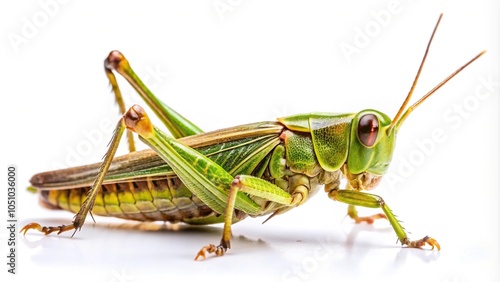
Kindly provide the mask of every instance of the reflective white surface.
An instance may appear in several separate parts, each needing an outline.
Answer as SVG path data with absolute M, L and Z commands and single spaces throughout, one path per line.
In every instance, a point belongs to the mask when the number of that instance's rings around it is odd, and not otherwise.
M 0 5 L 0 20 L 4 38 L 0 55 L 3 92 L 0 98 L 4 117 L 1 152 L 3 165 L 16 164 L 19 170 L 18 217 L 20 226 L 33 221 L 54 225 L 70 223 L 73 214 L 61 211 L 48 211 L 38 206 L 36 196 L 24 190 L 33 174 L 58 167 L 78 165 L 100 161 L 118 116 L 101 64 L 110 50 L 120 49 L 137 72 L 160 98 L 206 130 L 264 120 L 302 112 L 351 112 L 373 107 L 393 117 L 410 87 L 439 13 L 444 15 L 415 93 L 414 101 L 481 50 L 488 49 L 487 54 L 456 77 L 411 115 L 401 129 L 389 173 L 374 193 L 382 196 L 415 240 L 429 234 L 443 246 L 441 252 L 401 248 L 388 222 L 380 221 L 372 226 L 355 224 L 344 218 L 346 206 L 332 201 L 321 191 L 303 206 L 260 225 L 264 218 L 248 219 L 233 226 L 232 248 L 225 257 L 196 262 L 192 259 L 203 245 L 220 241 L 221 226 L 193 227 L 181 226 L 176 230 L 161 224 L 146 224 L 96 217 L 97 225 L 90 221 L 70 240 L 70 234 L 45 237 L 33 232 L 18 238 L 18 281 L 41 278 L 56 281 L 131 281 L 188 279 L 221 277 L 226 280 L 318 281 L 499 281 L 499 248 L 498 109 L 499 3 L 485 0 L 472 3 L 468 1 L 356 1 L 348 4 L 277 1 L 262 3 L 251 1 L 206 1 L 200 4 L 152 1 L 138 2 L 70 2 L 49 8 L 35 1 Z M 127 103 L 143 103 L 124 82 L 120 80 Z M 7 231 L 2 227 L 1 248 L 6 250 Z M 362 215 L 381 211 L 361 209 Z M 0 207 L 6 211 L 6 201 L 1 200 Z M 225 2 L 232 5 L 224 12 L 223 7 Z M 31 31 L 26 21 L 36 25 Z M 127 152 L 124 145 L 119 154 Z

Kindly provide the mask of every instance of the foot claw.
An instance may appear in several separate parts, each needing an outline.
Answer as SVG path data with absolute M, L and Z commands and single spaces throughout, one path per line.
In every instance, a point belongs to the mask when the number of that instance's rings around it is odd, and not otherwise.
M 40 224 L 36 223 L 31 223 L 26 225 L 20 230 L 19 234 L 20 233 L 24 233 L 22 234 L 25 235 L 27 231 L 31 229 L 35 229 L 41 232 L 42 232 L 42 228 Z
M 409 241 L 411 240 L 407 239 L 403 241 L 403 245 L 407 245 L 408 247 L 417 248 L 421 248 L 425 246 L 426 244 L 430 246 L 431 246 L 431 250 L 434 250 L 435 247 L 439 252 L 440 250 L 440 246 L 436 239 L 426 236 L 425 237 L 419 240 L 413 241 Z
M 204 246 L 197 254 L 194 260 L 198 260 L 198 258 L 203 257 L 203 259 L 206 259 L 206 252 L 211 253 L 213 253 L 214 252 L 216 248 L 215 245 L 211 244 Z
M 437 250 L 440 251 L 440 246 L 438 242 L 434 239 L 430 237 L 426 236 L 426 237 L 423 238 L 425 239 L 421 239 L 426 243 L 430 246 L 431 246 L 431 250 L 434 250 L 435 246 Z
M 198 260 L 201 256 L 204 259 L 206 259 L 206 252 L 211 253 L 215 253 L 216 256 L 223 256 L 225 253 L 227 249 L 227 248 L 221 245 L 217 246 L 213 245 L 214 244 L 211 244 L 204 246 L 197 254 L 194 260 Z
M 75 227 L 72 223 L 72 225 L 63 225 L 54 227 L 50 226 L 43 226 L 43 228 L 40 224 L 36 223 L 31 223 L 26 225 L 19 231 L 25 235 L 29 229 L 34 229 L 40 232 L 44 233 L 44 235 L 48 235 L 53 232 L 57 231 L 57 235 L 61 234 L 63 232 L 75 229 Z

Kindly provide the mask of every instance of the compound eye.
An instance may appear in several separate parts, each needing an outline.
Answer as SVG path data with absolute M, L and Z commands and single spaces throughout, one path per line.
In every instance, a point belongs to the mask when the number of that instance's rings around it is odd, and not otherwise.
M 358 137 L 361 142 L 364 146 L 371 147 L 375 143 L 378 133 L 379 124 L 376 116 L 372 114 L 367 114 L 363 116 L 362 116 L 359 121 L 357 131 Z

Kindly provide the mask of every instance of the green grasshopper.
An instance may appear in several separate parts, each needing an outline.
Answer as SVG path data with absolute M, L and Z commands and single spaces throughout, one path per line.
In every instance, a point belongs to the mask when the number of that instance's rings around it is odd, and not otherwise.
M 439 88 L 485 52 L 480 53 L 445 79 L 411 106 L 407 107 L 419 77 L 435 33 L 441 19 L 441 15 L 433 31 L 411 89 L 393 120 L 380 111 L 368 109 L 355 113 L 334 114 L 318 113 L 296 115 L 279 118 L 274 122 L 259 122 L 205 133 L 195 125 L 155 97 L 134 72 L 123 55 L 117 51 L 112 51 L 104 62 L 104 68 L 123 116 L 118 122 L 103 162 L 84 166 L 41 173 L 32 177 L 31 185 L 39 191 L 40 202 L 47 207 L 68 210 L 77 213 L 71 224 L 44 228 L 39 223 L 30 223 L 20 230 L 25 234 L 31 228 L 47 234 L 81 230 L 88 213 L 142 221 L 161 221 L 203 224 L 224 223 L 220 245 L 207 244 L 197 253 L 195 260 L 206 257 L 207 252 L 222 257 L 230 247 L 231 225 L 249 216 L 253 217 L 269 215 L 268 219 L 301 205 L 323 186 L 330 199 L 348 204 L 348 215 L 357 223 L 372 223 L 375 219 L 386 218 L 392 226 L 401 244 L 414 248 L 421 248 L 427 245 L 440 251 L 440 244 L 429 235 L 417 240 L 410 240 L 402 226 L 388 206 L 380 196 L 363 192 L 375 188 L 388 169 L 395 145 L 395 138 L 401 126 L 410 113 Z M 141 96 L 174 137 L 168 136 L 152 124 L 144 110 L 137 104 L 126 110 L 114 72 L 123 76 Z M 114 158 L 122 135 L 126 130 L 130 153 Z M 363 217 L 358 215 L 357 206 L 382 209 L 383 213 Z M 152 149 L 135 151 L 133 131 Z M 348 180 L 345 189 L 339 189 L 342 176 Z

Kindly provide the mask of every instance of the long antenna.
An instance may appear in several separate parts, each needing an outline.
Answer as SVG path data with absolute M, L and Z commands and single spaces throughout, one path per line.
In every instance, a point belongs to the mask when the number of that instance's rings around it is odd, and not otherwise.
M 441 13 L 434 29 L 432 32 L 431 38 L 429 39 L 429 43 L 427 43 L 427 47 L 425 50 L 424 58 L 423 58 L 414 80 L 409 92 L 404 101 L 402 106 L 400 107 L 398 112 L 392 121 L 390 126 L 389 127 L 389 132 L 390 132 L 396 123 L 397 121 L 403 113 L 404 110 L 410 101 L 412 95 L 414 91 L 423 68 L 424 68 L 425 59 L 427 59 L 427 55 L 431 46 L 432 41 L 434 38 L 434 34 L 436 34 L 436 31 L 443 16 L 443 14 Z
M 451 74 L 427 93 L 411 106 L 410 106 L 396 123 L 395 128 L 399 128 L 408 115 L 424 101 L 441 87 L 466 67 L 477 59 L 481 56 L 487 51 L 485 50 L 481 52 L 465 64 L 459 68 Z M 394 123 L 394 119 L 393 122 L 391 123 Z
M 396 115 L 393 119 L 388 129 L 388 134 L 390 133 L 406 107 L 410 100 L 415 88 L 427 57 L 429 50 L 435 34 L 442 18 L 443 14 L 441 13 L 435 26 L 430 39 L 427 45 L 427 47 L 425 53 L 418 70 L 415 78 L 408 94 L 402 105 Z
M 473 58 L 459 68 L 447 77 L 416 102 L 405 110 L 414 91 L 425 61 L 435 34 L 438 26 L 443 15 L 441 13 L 434 29 L 428 44 L 423 58 L 411 88 L 405 100 L 394 118 L 386 131 L 389 136 L 394 128 L 398 129 L 410 113 L 416 108 L 424 101 L 455 76 L 465 68 L 481 56 L 486 52 L 485 50 L 481 52 Z

